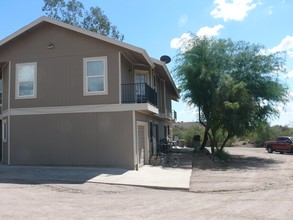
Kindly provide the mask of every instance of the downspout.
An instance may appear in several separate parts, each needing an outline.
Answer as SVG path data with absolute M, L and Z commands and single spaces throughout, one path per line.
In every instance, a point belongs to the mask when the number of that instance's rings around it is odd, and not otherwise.
M 136 127 L 136 122 L 135 111 L 132 111 L 132 120 L 133 124 L 132 122 L 133 130 L 133 155 L 134 169 L 137 170 L 138 170 L 139 165 L 138 164 L 138 155 L 137 151 L 138 152 L 137 148 L 138 146 L 137 142 Z
M 118 91 L 119 95 L 119 104 L 123 103 L 122 102 L 121 99 L 122 101 L 122 93 L 121 89 L 122 91 L 121 78 L 121 52 L 118 52 L 118 65 L 119 71 L 118 69 L 119 79 L 119 84 L 118 89 L 119 87 L 119 93 Z

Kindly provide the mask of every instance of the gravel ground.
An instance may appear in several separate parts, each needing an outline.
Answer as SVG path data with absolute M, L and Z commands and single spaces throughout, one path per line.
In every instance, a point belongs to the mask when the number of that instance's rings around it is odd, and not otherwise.
M 267 154 L 264 149 L 250 148 L 228 148 L 229 152 L 234 156 L 232 162 L 221 168 L 207 161 L 209 166 L 195 166 L 200 163 L 195 163 L 192 174 L 190 191 L 179 191 L 151 189 L 146 188 L 89 183 L 79 184 L 19 184 L 2 181 L 0 185 L 0 219 L 282 219 L 293 219 L 293 155 Z

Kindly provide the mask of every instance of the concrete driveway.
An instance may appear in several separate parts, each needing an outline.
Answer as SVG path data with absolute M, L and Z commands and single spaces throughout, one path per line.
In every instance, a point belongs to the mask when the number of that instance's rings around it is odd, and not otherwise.
M 84 183 L 88 182 L 93 183 L 100 183 L 124 185 L 139 186 L 157 188 L 178 189 L 189 190 L 190 178 L 192 171 L 191 167 L 177 168 L 164 167 L 160 166 L 155 167 L 150 165 L 146 165 L 140 168 L 139 171 L 116 168 L 79 167 L 60 167 L 38 166 L 9 166 L 1 164 L 0 167 L 0 182 L 5 183 Z

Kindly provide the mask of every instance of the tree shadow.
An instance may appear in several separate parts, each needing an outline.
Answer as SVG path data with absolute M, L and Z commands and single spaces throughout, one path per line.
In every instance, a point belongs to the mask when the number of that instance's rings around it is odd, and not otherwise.
M 235 155 L 231 155 L 231 157 L 230 161 L 226 162 L 220 161 L 221 160 L 216 160 L 210 155 L 195 155 L 192 162 L 193 169 L 208 170 L 222 170 L 243 169 L 252 169 L 267 168 L 273 165 L 281 163 L 280 161 L 274 159 L 270 159 L 253 156 Z
M 264 158 L 253 156 L 234 155 L 231 155 L 231 161 L 226 164 L 228 165 L 226 165 L 228 169 L 252 169 L 263 168 L 267 168 L 273 165 L 281 163 L 280 161 L 273 159 Z

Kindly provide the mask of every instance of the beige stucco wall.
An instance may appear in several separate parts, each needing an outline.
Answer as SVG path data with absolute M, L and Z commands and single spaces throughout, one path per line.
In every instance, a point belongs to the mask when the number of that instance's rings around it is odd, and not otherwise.
M 128 61 L 122 53 L 121 55 L 121 83 L 123 84 L 127 84 L 134 83 L 134 78 L 133 67 L 129 60 Z
M 158 125 L 159 133 L 159 139 L 165 138 L 164 135 L 164 126 L 168 126 L 168 124 L 171 128 L 171 122 L 166 120 L 163 120 L 157 117 L 145 114 L 138 112 L 136 112 L 136 120 L 139 121 L 150 123 L 151 122 Z
M 104 166 L 134 168 L 133 129 L 132 116 L 132 112 L 118 112 L 114 113 L 94 113 L 72 114 L 41 115 L 29 116 L 11 116 L 11 131 L 10 135 L 11 139 L 10 145 L 11 153 L 11 164 L 48 165 Z
M 0 61 L 11 61 L 11 108 L 30 107 L 59 106 L 93 104 L 108 104 L 119 103 L 119 47 L 110 44 L 60 27 L 45 23 L 28 32 L 8 43 L 0 48 Z M 83 96 L 83 58 L 92 57 L 101 57 L 107 56 L 108 80 L 108 95 Z M 15 65 L 18 63 L 25 63 L 28 62 L 37 62 L 37 99 L 15 100 Z M 47 49 L 50 43 L 54 44 L 54 49 Z M 4 85 L 8 79 L 4 77 Z
M 8 162 L 8 139 L 6 142 L 2 142 L 2 146 L 1 146 L 2 148 L 0 150 L 2 150 L 2 157 L 1 159 L 4 164 L 7 164 Z M 4 119 L 5 120 L 6 120 L 8 126 L 8 118 L 7 117 L 3 117 L 5 118 L 2 118 L 2 123 Z M 2 140 L 2 133 L 1 135 L 1 142 Z M 8 127 L 6 128 L 10 129 Z M 8 135 L 7 136 L 8 138 Z
M 125 49 L 85 35 L 47 23 L 43 23 L 0 47 L 0 62 L 9 62 L 11 69 L 6 66 L 2 75 L 3 81 L 3 106 L 6 111 L 8 104 L 8 76 L 10 71 L 10 108 L 15 109 L 20 108 L 43 107 L 88 105 L 103 105 L 120 103 L 119 83 L 133 83 L 135 69 L 151 70 L 142 56 L 136 55 L 132 64 L 125 55 L 133 56 Z M 10 116 L 10 136 L 11 164 L 73 165 L 120 166 L 134 168 L 135 164 L 135 153 L 133 149 L 136 145 L 133 130 L 133 112 L 118 112 L 114 113 L 93 113 L 59 114 L 24 116 Z M 108 95 L 83 96 L 83 58 L 107 56 L 108 80 Z M 17 63 L 37 62 L 37 99 L 15 99 L 15 68 Z M 155 122 L 159 124 L 160 131 L 167 122 L 145 114 L 137 113 L 135 121 Z M 161 79 L 157 76 L 157 82 L 158 100 L 160 112 L 164 111 L 163 104 Z M 4 154 L 8 155 L 8 146 L 4 146 Z M 48 45 L 54 43 L 54 49 L 48 49 Z M 3 160 L 8 161 L 8 156 Z
M 2 113 L 5 110 L 7 110 L 8 102 L 8 84 L 6 83 L 2 83 Z M 8 82 L 8 76 L 9 68 L 9 64 L 7 63 L 2 70 L 3 70 L 2 75 L 2 82 Z

